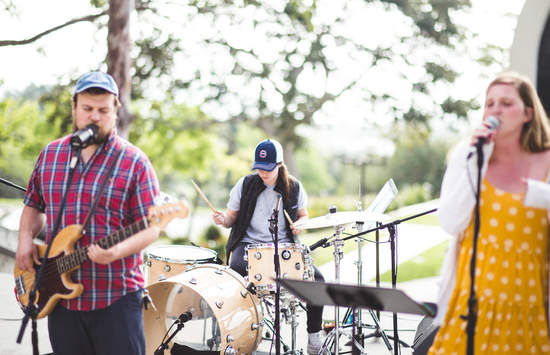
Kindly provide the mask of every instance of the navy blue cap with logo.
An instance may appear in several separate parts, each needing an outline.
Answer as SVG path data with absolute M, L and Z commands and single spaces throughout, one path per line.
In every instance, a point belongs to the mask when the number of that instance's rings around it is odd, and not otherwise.
M 266 171 L 271 171 L 275 169 L 278 163 L 281 163 L 283 160 L 283 152 L 281 144 L 275 140 L 267 139 L 257 144 L 255 151 L 255 159 L 253 164 L 251 170 L 260 169 Z

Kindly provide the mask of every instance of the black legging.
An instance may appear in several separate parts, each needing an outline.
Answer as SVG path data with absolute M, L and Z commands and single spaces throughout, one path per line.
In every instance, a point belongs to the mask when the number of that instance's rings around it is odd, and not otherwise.
M 249 243 L 239 242 L 231 252 L 230 268 L 234 270 L 244 277 L 248 274 L 247 270 L 248 262 L 244 260 L 245 248 Z M 308 304 L 306 308 L 307 322 L 307 329 L 308 333 L 314 333 L 320 331 L 322 328 L 322 320 L 323 306 L 314 306 Z M 324 278 L 320 271 L 313 265 L 315 281 L 324 281 Z

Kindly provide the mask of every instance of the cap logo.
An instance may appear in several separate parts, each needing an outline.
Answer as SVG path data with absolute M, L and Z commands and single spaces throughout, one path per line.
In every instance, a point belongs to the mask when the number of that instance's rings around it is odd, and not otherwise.
M 259 153 L 259 157 L 262 158 L 266 158 L 267 156 L 267 151 L 265 150 L 261 150 Z

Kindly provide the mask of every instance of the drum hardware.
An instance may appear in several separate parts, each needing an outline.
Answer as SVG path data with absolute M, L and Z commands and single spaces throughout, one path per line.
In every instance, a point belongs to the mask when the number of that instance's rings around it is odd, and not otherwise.
M 298 316 L 297 313 L 298 307 L 305 311 L 305 307 L 293 297 L 283 297 L 281 300 L 282 305 L 280 308 L 280 314 L 282 314 L 286 324 L 290 324 L 291 328 L 291 343 L 290 348 L 281 338 L 281 344 L 284 352 L 283 355 L 288 354 L 299 355 L 303 354 L 302 350 L 296 350 L 296 341 L 297 337 L 296 332 L 299 323 L 297 320 Z M 263 325 L 265 325 L 267 329 L 265 339 L 273 342 L 273 339 L 269 333 L 271 330 L 274 334 L 274 312 L 273 308 L 275 307 L 273 297 L 275 295 L 262 295 L 261 298 L 262 309 L 266 312 L 263 313 L 270 316 L 268 318 L 264 318 Z
M 351 238 L 358 238 L 370 232 L 377 232 L 385 228 L 388 228 L 389 235 L 391 258 L 392 289 L 396 289 L 397 277 L 397 267 L 396 263 L 397 257 L 396 241 L 397 237 L 397 225 L 408 220 L 416 218 L 436 211 L 438 209 L 433 209 L 406 218 L 394 220 L 394 221 L 384 224 L 379 224 L 375 227 L 344 238 L 343 242 Z M 393 312 L 393 336 L 387 335 L 387 338 L 393 339 L 394 343 L 393 346 L 394 354 L 397 355 L 399 352 L 399 346 L 400 344 L 406 347 L 411 347 L 407 343 L 399 339 L 397 319 L 397 313 Z M 379 268 L 378 249 L 377 252 L 377 287 L 379 287 Z M 378 332 L 373 333 L 371 336 L 383 336 L 384 332 L 377 329 Z M 363 336 L 363 338 L 368 338 L 369 336 Z M 377 239 L 377 247 L 378 245 L 378 237 Z M 379 316 L 375 318 L 379 320 Z
M 160 344 L 158 348 L 154 351 L 154 355 L 160 355 L 164 354 L 164 350 L 168 348 L 170 341 L 175 337 L 178 332 L 182 330 L 186 322 L 192 319 L 192 313 L 188 311 L 183 313 L 182 313 L 170 327 L 167 331 Z M 172 332 L 168 338 L 166 338 L 170 331 L 175 324 L 176 328 L 174 332 Z

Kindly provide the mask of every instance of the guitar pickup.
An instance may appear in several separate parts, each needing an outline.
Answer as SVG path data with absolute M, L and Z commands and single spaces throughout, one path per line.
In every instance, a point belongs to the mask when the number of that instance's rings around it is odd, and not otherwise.
M 21 275 L 15 279 L 15 283 L 16 291 L 18 295 L 23 295 L 26 293 L 26 289 L 22 275 Z

